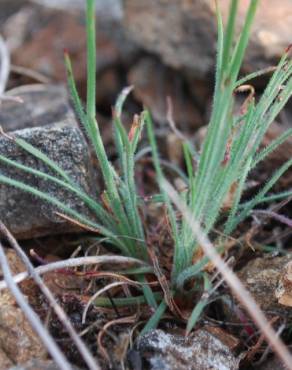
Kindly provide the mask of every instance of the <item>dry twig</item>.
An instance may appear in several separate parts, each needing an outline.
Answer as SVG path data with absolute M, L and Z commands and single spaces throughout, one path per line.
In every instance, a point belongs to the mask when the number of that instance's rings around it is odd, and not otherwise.
M 106 255 L 104 256 L 93 256 L 74 258 L 69 259 L 62 261 L 58 261 L 34 268 L 34 272 L 40 275 L 44 274 L 48 272 L 70 268 L 78 266 L 90 265 L 97 264 L 107 263 L 116 264 L 135 264 L 141 266 L 148 266 L 142 261 L 131 257 L 115 256 Z M 14 276 L 14 282 L 19 283 L 24 280 L 30 277 L 30 274 L 27 272 L 23 272 Z M 5 281 L 0 281 L 0 290 L 7 288 L 7 285 Z
M 39 274 L 34 268 L 29 259 L 18 244 L 16 240 L 2 222 L 0 220 L 0 231 L 7 239 L 25 265 L 29 273 L 36 283 L 49 302 L 60 321 L 66 329 L 72 340 L 75 344 L 83 358 L 85 362 L 90 370 L 99 370 L 100 368 L 96 361 L 91 354 L 85 344 L 78 335 L 65 312 L 55 299 L 52 293 L 44 283 Z
M 22 310 L 27 319 L 32 327 L 39 336 L 43 343 L 54 360 L 61 370 L 72 370 L 72 368 L 52 337 L 44 326 L 39 318 L 27 302 L 26 298 L 24 296 L 14 281 L 2 244 L 0 242 L 0 263 L 2 270 L 2 272 L 8 288 L 14 297 L 17 303 Z
M 140 284 L 132 281 L 131 282 L 127 281 L 129 282 L 114 282 L 107 285 L 103 288 L 99 290 L 91 297 L 90 298 L 85 307 L 82 316 L 82 323 L 84 324 L 86 320 L 86 316 L 89 308 L 91 305 L 96 299 L 98 297 L 105 292 L 113 288 L 118 286 L 122 286 L 128 284 L 130 284 L 136 286 Z
M 102 338 L 105 333 L 110 326 L 121 324 L 128 324 L 133 323 L 137 320 L 137 316 L 135 313 L 135 315 L 127 317 L 125 317 L 113 320 L 106 323 L 100 331 L 99 331 L 97 340 L 98 344 L 98 347 L 100 352 L 109 363 L 110 363 L 110 358 L 107 352 L 102 344 Z
M 4 40 L 0 34 L 0 58 L 1 62 L 0 71 L 0 97 L 4 94 L 6 87 L 9 75 L 10 63 L 10 59 L 9 52 Z

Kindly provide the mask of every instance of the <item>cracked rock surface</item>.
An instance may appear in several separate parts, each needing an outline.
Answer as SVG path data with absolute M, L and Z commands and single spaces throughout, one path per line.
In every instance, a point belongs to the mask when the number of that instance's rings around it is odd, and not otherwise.
M 90 194 L 92 187 L 91 181 L 90 158 L 87 144 L 82 133 L 76 126 L 65 126 L 51 125 L 44 127 L 29 128 L 13 132 L 14 135 L 25 140 L 40 150 L 57 163 L 81 188 Z M 58 209 L 28 193 L 6 185 L 0 184 L 0 218 L 17 238 L 28 238 L 72 231 L 76 228 L 57 216 L 55 213 Z M 56 198 L 80 213 L 88 215 L 88 211 L 84 204 L 72 194 L 62 188 L 58 185 L 1 163 L 0 173 L 30 185 Z M 52 171 L 42 162 L 16 145 L 14 141 L 2 136 L 0 140 L 0 154 L 5 156 L 24 165 L 32 167 L 52 175 Z
M 138 342 L 137 348 L 142 358 L 148 365 L 150 370 L 209 370 L 213 369 L 220 370 L 233 370 L 238 369 L 238 361 L 232 353 L 226 344 L 222 343 L 219 339 L 207 331 L 202 329 L 197 331 L 192 335 L 187 338 L 177 335 L 166 333 L 161 330 L 153 330 L 141 337 Z

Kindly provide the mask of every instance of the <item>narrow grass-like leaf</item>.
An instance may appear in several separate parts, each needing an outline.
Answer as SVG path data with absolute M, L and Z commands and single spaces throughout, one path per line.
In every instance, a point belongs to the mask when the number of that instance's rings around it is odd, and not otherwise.
M 248 42 L 251 28 L 256 11 L 258 3 L 258 0 L 251 0 L 247 12 L 243 28 L 233 56 L 230 69 L 230 73 L 231 79 L 235 82 L 237 78 L 243 59 Z
M 235 25 L 236 17 L 238 9 L 238 0 L 231 0 L 227 26 L 224 37 L 224 44 L 222 62 L 223 70 L 226 70 L 230 61 L 230 56 L 232 49 L 232 45 L 234 40 L 235 32 Z M 219 13 L 217 9 L 217 18 L 221 16 L 220 11 Z M 218 32 L 220 35 L 221 31 L 221 27 L 218 27 Z
M 258 204 L 264 197 L 267 193 L 274 185 L 279 179 L 292 165 L 292 159 L 291 159 L 281 166 L 274 174 L 259 193 L 255 196 L 253 200 L 247 203 L 243 208 L 241 212 L 238 216 L 234 218 L 230 225 L 230 231 L 231 233 L 234 229 L 239 223 L 240 222 L 247 217 L 256 204 Z
M 147 302 L 144 295 L 143 296 L 139 296 L 122 298 L 111 298 L 111 299 L 104 297 L 99 297 L 94 301 L 94 305 L 98 307 L 111 307 L 114 305 L 113 304 L 118 307 L 122 307 L 136 305 L 146 304 Z M 155 291 L 154 296 L 157 300 L 161 300 L 163 297 L 161 293 L 160 292 L 156 292 Z
M 154 314 L 151 317 L 147 323 L 144 327 L 140 334 L 141 336 L 148 332 L 149 331 L 156 328 L 163 315 L 167 308 L 167 305 L 165 301 L 163 300 L 162 300 Z
M 88 136 L 90 134 L 89 130 L 87 118 L 80 98 L 77 90 L 75 82 L 71 63 L 70 58 L 67 52 L 66 51 L 64 60 L 67 74 L 67 78 L 69 90 L 72 98 L 74 108 L 76 113 L 78 117 L 85 129 L 87 133 Z
M 238 80 L 235 84 L 235 88 L 236 88 L 242 85 L 251 80 L 262 76 L 266 74 L 271 73 L 275 71 L 277 67 L 273 66 L 272 67 L 268 67 L 255 72 L 249 74 L 245 76 Z
M 231 228 L 232 222 L 238 210 L 238 206 L 239 206 L 241 196 L 244 189 L 244 186 L 246 182 L 247 176 L 251 168 L 251 158 L 249 158 L 243 170 L 237 185 L 237 189 L 236 189 L 233 203 L 224 229 L 224 234 L 229 235 Z
M 198 302 L 193 310 L 191 315 L 189 319 L 188 320 L 186 331 L 186 335 L 188 335 L 194 327 L 196 324 L 200 316 L 208 303 L 208 294 L 207 294 L 211 287 L 211 283 L 206 274 L 204 274 L 204 292 L 203 296 L 199 302 Z M 204 294 L 205 295 L 207 296 L 205 298 Z
M 292 129 L 288 129 L 280 135 L 274 140 L 266 147 L 259 153 L 258 153 L 253 161 L 252 166 L 252 168 L 256 166 L 257 164 L 263 160 L 276 149 L 288 139 L 292 136 Z
M 178 275 L 176 281 L 177 287 L 180 291 L 185 283 L 185 282 L 201 273 L 204 267 L 209 261 L 208 257 L 204 256 L 203 258 L 194 264 L 183 271 Z
M 90 120 L 94 120 L 96 113 L 96 43 L 95 36 L 96 32 L 95 23 L 95 0 L 87 0 L 86 20 L 87 38 L 87 114 Z

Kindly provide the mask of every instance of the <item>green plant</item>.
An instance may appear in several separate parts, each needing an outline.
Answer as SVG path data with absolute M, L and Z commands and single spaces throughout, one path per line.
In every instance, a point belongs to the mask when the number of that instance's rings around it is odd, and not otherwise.
M 256 102 L 253 94 L 249 94 L 242 108 L 242 113 L 239 117 L 234 114 L 235 91 L 242 89 L 243 84 L 266 71 L 257 72 L 243 78 L 238 78 L 248 41 L 252 22 L 256 11 L 258 0 L 251 0 L 242 30 L 237 41 L 235 43 L 235 24 L 238 5 L 238 0 L 232 0 L 226 31 L 224 32 L 220 11 L 217 4 L 218 38 L 217 45 L 217 56 L 215 84 L 212 112 L 206 135 L 196 169 L 194 169 L 192 155 L 193 151 L 188 141 L 183 144 L 184 154 L 188 177 L 188 190 L 181 194 L 181 200 L 186 203 L 194 218 L 201 226 L 206 236 L 220 221 L 220 227 L 225 235 L 214 242 L 219 248 L 223 247 L 229 235 L 234 231 L 238 224 L 246 218 L 257 204 L 268 201 L 266 195 L 278 179 L 292 164 L 292 159 L 288 161 L 277 170 L 272 177 L 252 200 L 246 203 L 240 204 L 241 195 L 244 190 L 248 174 L 257 164 L 269 155 L 272 151 L 292 134 L 291 128 L 259 153 L 259 147 L 267 130 L 278 114 L 292 95 L 292 63 L 289 57 L 289 47 L 285 52 L 274 72 L 261 98 Z M 174 257 L 172 273 L 172 286 L 174 290 L 181 290 L 187 280 L 201 273 L 203 265 L 208 261 L 203 259 L 193 265 L 193 258 L 199 247 L 186 219 L 177 220 L 171 201 L 161 185 L 164 177 L 161 168 L 150 115 L 148 112 L 146 118 L 149 138 L 151 145 L 158 181 L 164 201 L 167 205 L 174 241 Z M 193 311 L 188 324 L 188 332 L 192 328 L 199 313 L 205 307 L 201 300 Z M 227 216 L 223 208 L 226 198 L 231 195 L 232 200 Z M 277 196 L 291 195 L 291 191 Z M 252 90 L 249 85 L 243 88 Z
M 15 168 L 55 183 L 78 196 L 94 214 L 94 221 L 70 208 L 60 200 L 45 192 L 1 174 L 0 182 L 13 186 L 30 193 L 54 205 L 68 216 L 92 230 L 101 234 L 106 242 L 118 248 L 123 255 L 130 256 L 149 262 L 145 236 L 141 218 L 139 213 L 138 198 L 134 180 L 134 158 L 144 122 L 142 117 L 135 117 L 130 133 L 127 133 L 121 121 L 121 114 L 124 102 L 131 89 L 126 89 L 120 94 L 113 112 L 114 133 L 117 151 L 119 155 L 120 175 L 113 167 L 107 156 L 96 119 L 96 54 L 95 31 L 95 0 L 87 0 L 86 24 L 87 28 L 87 98 L 86 109 L 84 109 L 76 88 L 68 52 L 65 52 L 65 63 L 67 71 L 69 87 L 76 112 L 84 128 L 96 155 L 103 177 L 105 188 L 101 202 L 97 201 L 83 191 L 58 165 L 37 149 L 25 141 L 16 137 L 13 139 L 17 145 L 44 163 L 52 171 L 53 175 L 23 165 L 1 155 L 0 161 Z M 154 296 L 148 285 L 144 283 L 143 290 L 148 303 L 154 307 L 158 306 Z M 139 275 L 137 280 L 144 281 Z
M 195 276 L 201 276 L 204 281 L 204 289 L 210 291 L 212 287 L 207 275 L 202 271 L 208 260 L 205 256 L 193 264 L 193 258 L 199 247 L 187 222 L 178 218 L 170 199 L 162 185 L 164 177 L 158 152 L 150 113 L 146 110 L 136 117 L 129 133 L 124 128 L 121 117 L 124 102 L 131 89 L 126 89 L 120 94 L 113 113 L 114 138 L 119 159 L 119 171 L 113 167 L 107 156 L 96 119 L 95 96 L 96 67 L 94 0 L 87 0 L 87 103 L 84 109 L 76 88 L 69 56 L 65 53 L 65 60 L 69 87 L 76 112 L 84 128 L 96 155 L 103 176 L 105 189 L 102 202 L 98 201 L 87 194 L 55 163 L 37 149 L 21 139 L 13 138 L 16 144 L 45 164 L 51 171 L 53 175 L 23 165 L 1 155 L 0 161 L 6 164 L 53 182 L 78 196 L 94 214 L 94 221 L 80 214 L 46 192 L 0 174 L 0 182 L 28 192 L 54 205 L 66 215 L 102 235 L 104 241 L 118 248 L 123 255 L 143 259 L 149 266 L 138 268 L 133 272 L 142 286 L 144 296 L 115 300 L 116 304 L 120 305 L 146 302 L 157 310 L 143 330 L 156 326 L 167 307 L 171 305 L 176 293 L 183 291 L 184 283 Z M 251 93 L 246 100 L 240 117 L 234 114 L 234 93 L 240 90 L 247 81 L 265 72 L 260 71 L 243 78 L 238 79 L 258 1 L 251 0 L 242 31 L 235 43 L 235 23 L 238 4 L 238 0 L 231 0 L 230 12 L 226 31 L 224 31 L 220 12 L 217 5 L 218 34 L 215 85 L 212 114 L 201 152 L 195 168 L 193 161 L 194 150 L 188 141 L 183 144 L 187 173 L 188 190 L 181 193 L 181 197 L 207 235 L 217 224 L 225 235 L 214 242 L 220 249 L 224 248 L 226 239 L 257 204 L 290 195 L 289 191 L 271 197 L 266 195 L 277 180 L 292 165 L 292 159 L 284 164 L 272 177 L 254 199 L 241 204 L 240 200 L 249 172 L 278 146 L 292 134 L 292 130 L 287 131 L 262 151 L 258 152 L 259 146 L 267 129 L 292 94 L 292 64 L 288 55 L 289 50 L 285 52 L 271 78 L 262 97 L 257 102 Z M 159 270 L 149 256 L 147 241 L 147 233 L 139 213 L 140 201 L 136 189 L 134 179 L 135 154 L 144 123 L 146 124 L 160 191 L 157 199 L 167 207 L 174 247 L 172 272 L 170 286 L 163 285 Z M 144 273 L 155 273 L 164 293 L 164 300 L 160 293 L 151 291 Z M 191 330 L 208 300 L 203 298 L 195 308 L 188 322 L 187 331 Z M 223 208 L 226 198 L 232 192 L 232 203 L 227 213 Z M 109 304 L 108 299 L 98 298 L 98 304 Z

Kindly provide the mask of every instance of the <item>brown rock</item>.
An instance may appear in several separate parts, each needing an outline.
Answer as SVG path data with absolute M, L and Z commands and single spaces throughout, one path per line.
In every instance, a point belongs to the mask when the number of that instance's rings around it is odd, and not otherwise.
M 46 354 L 46 351 L 43 347 L 38 338 L 27 321 L 21 309 L 16 307 L 14 299 L 8 292 L 0 292 L 0 345 L 1 349 L 10 360 L 11 358 L 14 363 L 21 364 L 26 362 L 37 354 L 40 358 L 45 358 Z
M 25 7 L 21 8 L 2 25 L 7 43 L 11 51 L 12 63 L 28 68 L 43 74 L 58 82 L 66 81 L 63 52 L 66 48 L 70 55 L 74 69 L 74 74 L 78 83 L 85 83 L 86 69 L 86 43 L 85 20 L 85 2 L 82 2 L 82 6 L 69 6 L 59 1 L 55 9 L 53 2 L 35 1 L 39 3 L 47 3 L 53 7 L 51 8 L 31 3 Z M 127 62 L 136 51 L 136 47 L 126 37 L 120 21 L 121 14 L 109 16 L 109 6 L 104 2 L 103 8 L 98 1 L 97 8 L 97 50 L 97 73 L 114 64 L 119 65 Z M 118 13 L 120 7 L 113 7 L 113 12 Z
M 245 67 L 249 70 L 253 70 L 265 67 L 281 56 L 286 48 L 291 44 L 292 5 L 291 0 L 280 0 L 276 2 L 272 0 L 265 0 L 264 2 L 260 1 L 258 7 L 251 35 L 251 44 L 248 49 L 245 63 Z M 239 3 L 239 11 L 237 25 L 239 29 L 242 26 L 244 17 L 249 4 L 249 0 L 241 0 Z M 229 0 L 221 0 L 220 4 L 225 22 L 227 18 L 229 5 Z
M 125 0 L 125 17 L 124 24 L 130 35 L 141 47 L 160 56 L 167 65 L 192 73 L 199 77 L 206 76 L 209 72 L 213 72 L 215 60 L 216 33 L 216 21 L 214 13 L 214 1 L 210 0 L 202 1 L 178 0 L 150 0 L 146 2 L 133 0 Z M 269 65 L 282 54 L 284 50 L 291 42 L 292 4 L 290 0 L 280 0 L 276 2 L 272 0 L 265 0 L 264 2 L 260 2 L 251 38 L 251 44 L 248 50 L 244 66 L 244 70 L 253 70 L 265 67 Z M 241 0 L 239 4 L 238 29 L 242 23 L 250 0 Z M 222 10 L 224 19 L 226 20 L 229 6 L 229 0 L 220 0 L 219 5 Z
M 17 307 L 14 297 L 6 290 L 1 290 L 0 295 L 0 369 L 5 369 L 15 364 L 22 364 L 37 356 L 40 360 L 46 358 L 46 351 L 40 341 L 39 337 L 34 332 L 25 317 L 21 309 Z M 11 270 L 15 274 L 26 270 L 13 250 L 7 250 L 7 256 Z M 0 277 L 2 274 L 0 269 L 0 271 Z
M 278 286 L 275 293 L 279 303 L 285 306 L 287 306 L 292 307 L 292 261 L 289 261 L 284 267 L 280 278 Z
M 12 63 L 31 69 L 58 81 L 65 81 L 66 77 L 63 54 L 65 47 L 69 52 L 77 69 L 74 69 L 77 80 L 83 79 L 86 62 L 86 56 L 85 52 L 86 48 L 85 29 L 84 25 L 81 19 L 76 15 L 59 11 L 51 10 L 36 5 L 23 8 L 17 13 L 6 21 L 4 30 L 7 42 L 11 50 Z M 20 23 L 20 28 L 14 25 Z
M 128 75 L 128 81 L 130 85 L 134 85 L 134 94 L 137 99 L 151 110 L 152 115 L 157 122 L 164 125 L 167 121 L 167 111 L 166 98 L 171 97 L 173 108 L 173 119 L 181 129 L 192 131 L 202 125 L 202 117 L 186 90 L 184 81 L 181 76 L 174 71 L 166 67 L 157 60 L 149 58 L 144 58 L 131 69 Z
M 183 69 L 189 71 L 195 72 L 197 76 L 205 75 L 208 71 L 212 69 L 214 63 L 215 37 L 216 33 L 214 20 L 209 6 L 209 2 L 195 1 L 196 2 L 175 0 L 150 0 L 146 2 L 133 0 L 125 0 L 125 11 L 124 26 L 128 31 L 130 36 L 143 48 L 160 56 L 166 64 L 176 69 Z
M 278 286 L 284 266 L 292 259 L 291 253 L 287 255 L 282 257 L 271 257 L 257 258 L 249 262 L 238 274 L 239 277 L 252 295 L 262 310 L 268 313 L 269 312 L 284 314 L 287 318 L 292 316 L 291 308 L 280 305 L 275 293 Z

